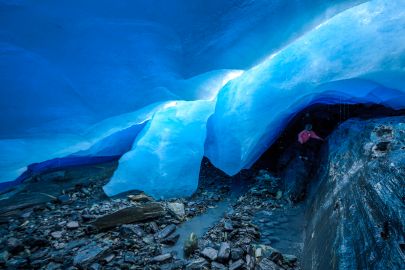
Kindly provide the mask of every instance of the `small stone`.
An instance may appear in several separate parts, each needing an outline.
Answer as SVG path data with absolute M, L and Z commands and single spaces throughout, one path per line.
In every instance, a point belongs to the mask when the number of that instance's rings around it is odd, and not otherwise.
M 139 225 L 129 224 L 125 224 L 120 227 L 120 233 L 124 236 L 130 236 L 130 237 L 135 235 L 139 237 L 142 237 L 145 233 L 140 227 Z
M 101 265 L 97 263 L 93 263 L 90 267 L 89 269 L 92 270 L 100 270 L 101 269 Z
M 263 256 L 263 252 L 262 248 L 258 247 L 257 249 L 256 247 L 255 254 L 256 259 L 257 258 L 261 258 Z
M 238 260 L 234 262 L 231 265 L 230 263 L 229 270 L 234 270 L 241 269 L 244 264 L 244 262 L 241 258 L 240 260 Z
M 135 263 L 136 263 L 137 259 L 134 252 L 125 252 L 124 255 L 124 262 Z
M 0 264 L 5 264 L 9 258 L 10 256 L 9 252 L 8 251 L 4 251 L 0 253 Z
M 69 195 L 61 195 L 57 197 L 57 201 L 62 204 L 64 204 L 70 202 L 70 198 Z
M 52 232 L 51 235 L 53 238 L 58 239 L 62 237 L 63 232 L 61 231 L 54 231 L 56 232 Z
M 73 260 L 74 265 L 78 265 L 82 266 L 84 265 L 92 262 L 100 256 L 104 254 L 108 251 L 110 247 L 109 245 L 103 246 L 100 245 L 93 242 L 78 250 Z
M 51 262 L 46 266 L 45 270 L 57 270 L 62 268 L 62 265 L 58 263 L 52 262 Z
M 226 242 L 222 242 L 219 249 L 218 254 L 218 261 L 225 262 L 227 262 L 229 260 L 230 254 L 230 244 Z
M 162 262 L 170 259 L 171 257 L 172 259 L 172 255 L 170 253 L 166 253 L 166 254 L 159 255 L 152 258 L 152 261 L 155 262 Z
M 68 229 L 75 229 L 79 227 L 79 223 L 76 221 L 71 221 L 67 223 L 66 226 Z
M 184 218 L 185 214 L 185 208 L 183 203 L 173 202 L 175 203 L 168 203 L 167 205 L 169 210 L 178 218 L 182 220 Z
M 176 230 L 176 226 L 173 224 L 167 226 L 166 227 L 155 234 L 155 238 L 160 239 L 166 238 L 167 237 L 171 234 Z
M 282 198 L 283 192 L 280 190 L 278 190 L 276 194 L 276 197 L 274 197 L 278 200 Z

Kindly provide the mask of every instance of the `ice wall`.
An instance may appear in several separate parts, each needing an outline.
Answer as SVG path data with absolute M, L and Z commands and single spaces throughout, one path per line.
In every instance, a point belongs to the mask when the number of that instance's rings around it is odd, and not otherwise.
M 0 143 L 0 182 L 17 179 L 24 171 L 55 166 L 53 159 L 57 158 L 58 164 L 75 164 L 102 157 L 121 158 L 119 167 L 105 190 L 110 195 L 130 189 L 141 189 L 157 197 L 190 195 L 197 186 L 200 160 L 205 155 L 220 169 L 230 174 L 249 167 L 274 140 L 289 120 L 298 111 L 315 102 L 329 103 L 344 102 L 348 103 L 367 102 L 380 103 L 397 108 L 404 108 L 405 26 L 405 3 L 400 0 L 375 0 L 354 6 L 365 1 L 278 1 L 218 0 L 134 1 L 65 1 L 1 0 L 0 5 Z M 47 161 L 34 166 L 29 164 Z

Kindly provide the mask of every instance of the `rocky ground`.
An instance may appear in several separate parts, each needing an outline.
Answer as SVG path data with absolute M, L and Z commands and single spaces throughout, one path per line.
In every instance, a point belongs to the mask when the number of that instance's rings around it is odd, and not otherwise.
M 200 239 L 192 238 L 185 245 L 190 257 L 181 261 L 176 254 L 164 253 L 163 248 L 175 244 L 180 236 L 176 232 L 177 226 L 215 206 L 218 202 L 229 196 L 233 179 L 216 170 L 206 160 L 201 173 L 199 190 L 190 198 L 156 201 L 142 193 L 135 192 L 114 198 L 108 198 L 102 193 L 102 188 L 115 164 L 105 164 L 98 176 L 90 168 L 77 168 L 63 172 L 53 172 L 27 181 L 25 190 L 34 184 L 44 186 L 43 192 L 29 193 L 22 188 L 11 194 L 2 194 L 0 217 L 0 233 L 1 239 L 0 268 L 9 269 L 242 269 L 284 269 L 295 268 L 297 257 L 282 254 L 268 246 L 257 245 L 260 235 L 258 228 L 252 222 L 253 214 L 259 209 L 270 209 L 283 206 L 277 180 L 263 170 L 256 178 L 253 172 L 245 172 L 237 177 L 251 180 L 251 188 L 234 203 L 231 211 Z M 82 170 L 92 172 L 86 182 L 73 180 L 68 175 L 78 175 L 86 177 Z M 32 198 L 41 194 L 41 199 L 30 204 L 24 203 L 24 196 Z M 48 182 L 53 188 L 52 193 L 45 186 Z M 59 195 L 54 189 L 63 187 Z M 64 184 L 55 185 L 56 181 Z

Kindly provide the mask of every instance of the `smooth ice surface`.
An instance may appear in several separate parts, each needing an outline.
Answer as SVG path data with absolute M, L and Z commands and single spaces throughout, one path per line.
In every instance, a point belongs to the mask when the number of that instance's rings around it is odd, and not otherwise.
M 110 195 L 131 189 L 143 190 L 158 198 L 190 195 L 197 186 L 200 160 L 205 155 L 220 169 L 231 175 L 249 167 L 274 140 L 295 113 L 312 103 L 379 103 L 396 108 L 405 108 L 405 2 L 401 0 L 378 0 L 370 1 L 352 0 L 330 1 L 323 0 L 261 1 L 239 0 L 174 0 L 98 1 L 0 0 L 0 183 L 21 178 L 22 172 L 69 165 L 120 157 L 119 167 L 104 191 Z

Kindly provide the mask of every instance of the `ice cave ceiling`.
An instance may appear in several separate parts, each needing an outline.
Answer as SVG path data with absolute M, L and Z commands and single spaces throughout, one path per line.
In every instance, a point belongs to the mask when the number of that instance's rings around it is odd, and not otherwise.
M 313 103 L 377 103 L 397 109 L 405 107 L 405 0 L 344 1 L 310 0 L 283 1 L 279 0 L 148 0 L 102 1 L 0 0 L 0 182 L 21 181 L 23 172 L 38 170 L 49 165 L 88 162 L 96 158 L 120 157 L 118 169 L 104 189 L 109 196 L 131 189 L 140 189 L 156 197 L 180 196 L 189 195 L 196 189 L 201 159 L 205 155 L 217 167 L 231 175 L 252 165 L 296 113 Z

